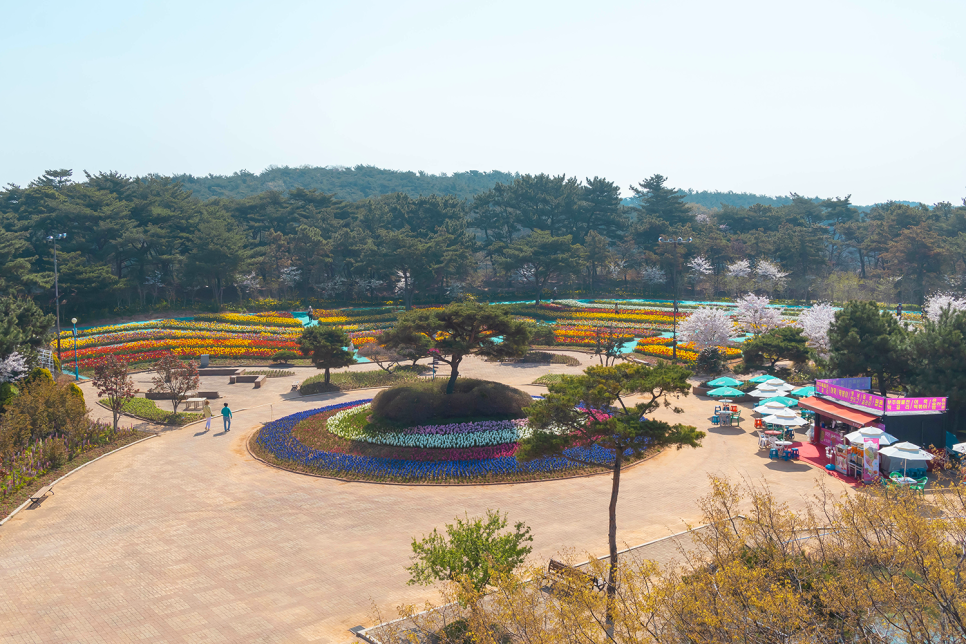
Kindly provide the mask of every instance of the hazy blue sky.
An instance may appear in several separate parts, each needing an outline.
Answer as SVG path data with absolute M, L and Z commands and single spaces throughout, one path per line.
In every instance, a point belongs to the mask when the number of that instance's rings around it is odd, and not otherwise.
M 608 177 L 624 188 L 658 171 L 677 187 L 852 197 L 859 205 L 890 199 L 959 202 L 966 194 L 966 2 L 868 0 L 788 2 L 374 2 L 16 2 L 2 2 L 0 183 L 25 183 L 49 168 L 146 174 L 259 172 L 269 165 L 373 165 L 401 170 L 454 171 L 477 169 Z

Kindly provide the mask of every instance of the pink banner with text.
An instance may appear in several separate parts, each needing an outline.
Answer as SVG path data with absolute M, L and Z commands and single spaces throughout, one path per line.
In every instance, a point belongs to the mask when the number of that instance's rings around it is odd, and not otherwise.
M 939 412 L 946 410 L 946 398 L 942 397 L 924 398 L 886 398 L 867 392 L 845 387 L 832 380 L 816 380 L 816 393 L 854 405 L 864 407 L 885 413 L 934 411 Z

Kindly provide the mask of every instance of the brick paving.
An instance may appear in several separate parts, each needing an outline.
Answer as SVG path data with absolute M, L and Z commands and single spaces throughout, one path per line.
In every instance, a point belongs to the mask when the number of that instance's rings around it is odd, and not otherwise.
M 288 396 L 289 377 L 258 391 L 236 384 L 229 395 L 236 414 L 231 433 L 195 425 L 177 429 L 103 459 L 61 482 L 40 506 L 20 513 L 0 529 L 0 642 L 353 642 L 348 627 L 374 624 L 373 605 L 388 619 L 397 605 L 436 599 L 434 589 L 406 586 L 410 539 L 465 513 L 473 516 L 495 507 L 532 526 L 536 561 L 568 549 L 597 556 L 606 553 L 606 521 L 611 479 L 601 476 L 515 485 L 464 487 L 417 487 L 338 482 L 275 470 L 250 457 L 244 441 L 266 420 L 336 401 L 372 397 L 372 390 L 300 398 Z M 711 427 L 708 420 L 714 403 L 691 396 L 681 402 L 685 415 L 662 411 L 657 416 L 709 430 L 703 449 L 666 452 L 623 473 L 619 510 L 619 540 L 628 547 L 678 532 L 701 518 L 693 501 L 708 490 L 706 472 L 766 481 L 793 508 L 799 506 L 824 474 L 801 463 L 771 462 L 744 429 Z M 544 372 L 577 373 L 580 367 L 503 365 L 467 358 L 463 373 L 518 385 L 535 394 L 546 389 L 525 385 Z M 830 479 L 834 490 L 846 487 Z M 85 385 L 89 403 L 94 393 Z

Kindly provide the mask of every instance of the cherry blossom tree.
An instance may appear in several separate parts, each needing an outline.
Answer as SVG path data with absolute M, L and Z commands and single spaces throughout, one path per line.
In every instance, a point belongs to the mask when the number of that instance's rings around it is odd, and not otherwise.
M 666 273 L 661 267 L 646 265 L 641 268 L 641 277 L 644 283 L 647 284 L 654 285 L 664 283 L 667 281 Z
M 756 263 L 754 275 L 755 275 L 755 282 L 757 286 L 771 292 L 773 289 L 782 287 L 786 283 L 789 273 L 782 271 L 781 266 L 768 260 L 762 259 Z
M 119 417 L 125 403 L 134 398 L 137 391 L 129 374 L 129 367 L 126 359 L 113 355 L 108 355 L 95 362 L 92 384 L 97 390 L 98 396 L 104 398 L 113 415 L 113 427 L 116 433 L 118 426 Z
M 926 318 L 933 322 L 938 322 L 943 311 L 948 309 L 954 312 L 966 310 L 966 299 L 957 297 L 949 293 L 939 292 L 928 297 L 923 308 L 923 312 Z
M 695 288 L 704 277 L 713 273 L 713 266 L 704 256 L 698 255 L 688 262 L 689 272 L 688 279 Z
M 835 311 L 830 303 L 819 303 L 801 312 L 797 322 L 803 330 L 804 335 L 808 338 L 808 343 L 824 360 L 830 356 L 830 343 L 828 335 L 829 329 L 834 320 Z
M 725 310 L 714 307 L 700 307 L 679 324 L 678 335 L 684 342 L 693 342 L 700 349 L 722 345 L 730 339 L 734 326 L 732 319 Z
M 736 317 L 740 325 L 745 329 L 751 332 L 756 336 L 781 326 L 781 318 L 782 308 L 768 307 L 770 300 L 766 297 L 759 297 L 752 293 L 748 293 L 737 301 Z
M 152 379 L 153 387 L 151 391 L 167 393 L 172 397 L 173 412 L 177 413 L 179 404 L 188 397 L 188 392 L 195 390 L 200 386 L 200 377 L 196 363 L 192 360 L 186 363 L 177 358 L 173 353 L 167 353 L 154 366 L 155 375 Z
M 1 361 L 0 359 L 0 384 L 17 381 L 31 371 L 29 365 L 24 355 L 18 352 L 14 352 Z
M 728 264 L 726 269 L 728 280 L 734 288 L 736 293 L 747 285 L 748 279 L 752 272 L 752 268 L 749 259 L 744 259 Z

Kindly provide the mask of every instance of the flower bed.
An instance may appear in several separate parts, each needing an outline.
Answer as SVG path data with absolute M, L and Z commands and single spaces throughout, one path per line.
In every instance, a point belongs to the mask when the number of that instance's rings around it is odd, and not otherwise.
M 372 401 L 356 401 L 333 405 L 291 415 L 267 424 L 259 431 L 254 441 L 256 451 L 281 464 L 301 470 L 346 479 L 377 481 L 397 481 L 411 483 L 477 482 L 527 480 L 536 480 L 604 470 L 612 462 L 613 452 L 597 446 L 572 448 L 565 453 L 590 465 L 581 464 L 562 457 L 541 459 L 524 463 L 518 462 L 512 454 L 515 444 L 499 444 L 468 448 L 457 447 L 453 450 L 399 447 L 410 457 L 394 458 L 356 453 L 352 454 L 309 447 L 298 440 L 292 433 L 300 423 L 320 414 L 355 408 Z M 411 434 L 415 436 L 440 436 L 436 434 Z M 358 441 L 353 441 L 353 445 L 366 445 Z M 463 432 L 462 435 L 471 435 L 475 432 Z
M 217 322 L 224 322 L 238 324 L 253 324 L 278 327 L 289 327 L 301 329 L 303 325 L 301 322 L 293 318 L 291 314 L 285 316 L 278 314 L 272 315 L 256 314 L 226 313 L 208 314 L 200 314 L 195 316 L 195 320 Z
M 669 359 L 672 357 L 672 350 L 673 338 L 652 337 L 639 339 L 633 352 Z M 683 343 L 679 342 L 677 346 L 677 359 L 691 361 L 697 360 L 699 353 L 693 342 Z M 722 355 L 729 359 L 741 356 L 741 350 L 733 347 L 723 347 L 717 347 Z

